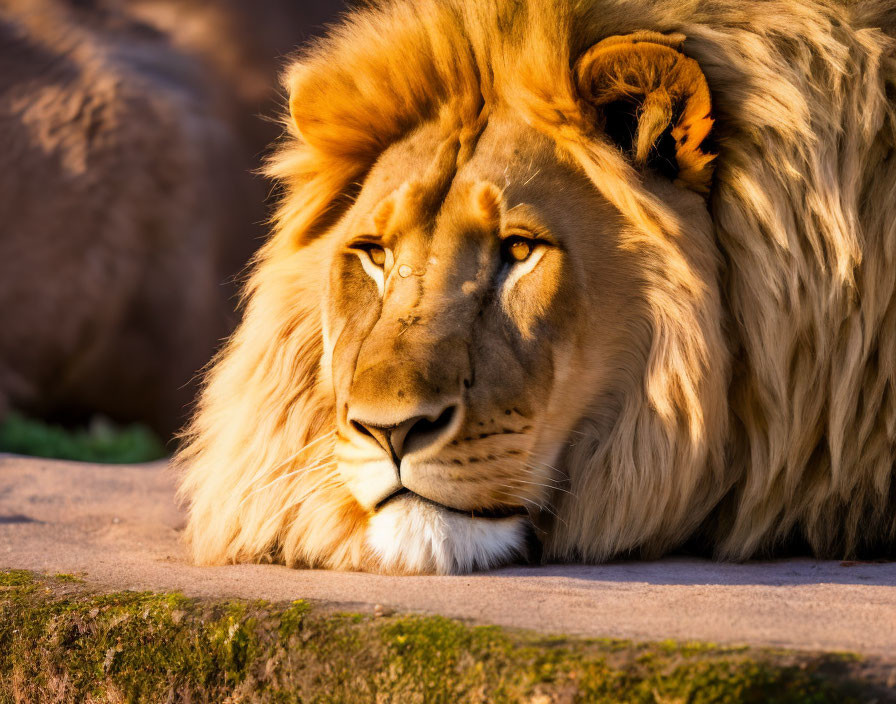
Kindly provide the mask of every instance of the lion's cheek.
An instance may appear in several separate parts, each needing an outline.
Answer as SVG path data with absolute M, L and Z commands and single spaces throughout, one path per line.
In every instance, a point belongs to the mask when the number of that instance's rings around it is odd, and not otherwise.
M 499 520 L 474 518 L 441 509 L 413 499 L 402 497 L 391 502 L 369 519 L 366 534 L 367 545 L 382 572 L 405 574 L 456 574 L 496 567 L 526 555 L 526 519 L 517 516 Z

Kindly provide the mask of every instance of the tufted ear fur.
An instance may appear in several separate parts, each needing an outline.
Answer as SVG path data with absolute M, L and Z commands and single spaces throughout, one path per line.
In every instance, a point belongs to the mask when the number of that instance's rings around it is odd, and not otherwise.
M 685 36 L 678 34 L 665 35 L 645 30 L 628 35 L 607 37 L 587 50 L 576 63 L 575 74 L 579 95 L 595 109 L 599 126 L 638 166 L 656 169 L 687 188 L 702 194 L 708 193 L 712 175 L 714 155 L 708 144 L 713 123 L 709 88 L 700 66 L 680 51 Z

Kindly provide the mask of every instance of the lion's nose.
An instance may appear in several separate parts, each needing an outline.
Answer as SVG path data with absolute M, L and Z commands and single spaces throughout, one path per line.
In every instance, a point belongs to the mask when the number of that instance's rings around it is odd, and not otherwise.
M 405 455 L 438 445 L 454 432 L 455 420 L 460 413 L 457 404 L 447 405 L 442 411 L 431 415 L 417 415 L 393 425 L 380 425 L 357 418 L 349 418 L 349 424 L 359 434 L 373 439 L 393 460 L 397 467 Z

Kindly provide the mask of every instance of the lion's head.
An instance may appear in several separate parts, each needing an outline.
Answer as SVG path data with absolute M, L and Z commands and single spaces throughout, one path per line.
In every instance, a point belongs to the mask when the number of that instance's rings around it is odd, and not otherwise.
M 385 150 L 367 176 L 351 208 L 330 231 L 328 284 L 323 292 L 323 376 L 332 386 L 335 403 L 335 455 L 340 478 L 364 510 L 370 511 L 370 542 L 390 562 L 414 551 L 421 523 L 433 532 L 433 547 L 452 542 L 453 529 L 442 534 L 445 523 L 463 525 L 481 515 L 481 547 L 464 535 L 462 565 L 483 564 L 522 548 L 520 527 L 530 515 L 548 511 L 567 483 L 555 468 L 579 421 L 591 409 L 617 404 L 630 393 L 626 386 L 646 369 L 651 323 L 648 279 L 660 273 L 631 242 L 633 228 L 552 140 L 512 113 L 495 113 L 467 132 L 431 120 Z M 650 176 L 652 190 L 674 204 L 683 224 L 708 236 L 709 220 L 702 199 L 660 175 Z M 676 126 L 669 121 L 652 128 L 670 133 Z
M 658 553 L 689 538 L 741 475 L 722 460 L 730 447 L 728 392 L 733 341 L 724 334 L 719 246 L 708 200 L 715 157 L 710 87 L 701 64 L 687 53 L 684 33 L 610 30 L 631 25 L 619 17 L 596 18 L 569 3 L 457 2 L 397 3 L 359 13 L 289 70 L 291 138 L 275 158 L 270 171 L 286 185 L 276 234 L 263 250 L 249 286 L 245 320 L 213 369 L 185 451 L 183 492 L 191 502 L 190 537 L 198 561 L 274 559 L 296 564 L 395 571 L 462 571 L 526 557 L 540 544 L 552 558 L 602 559 L 623 552 Z M 645 10 L 647 26 L 666 25 Z

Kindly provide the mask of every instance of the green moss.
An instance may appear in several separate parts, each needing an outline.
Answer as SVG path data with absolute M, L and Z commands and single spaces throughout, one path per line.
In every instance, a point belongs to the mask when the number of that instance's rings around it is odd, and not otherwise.
M 306 617 L 311 612 L 311 606 L 306 600 L 296 600 L 281 612 L 278 630 L 280 638 L 287 641 L 291 636 L 299 634 Z
M 12 587 L 15 586 L 29 585 L 34 581 L 31 573 L 24 570 L 5 570 L 0 572 L 0 586 Z
M 122 593 L 96 594 L 76 582 L 9 570 L 0 577 L 0 702 L 85 701 L 173 702 L 230 700 L 249 702 L 590 702 L 675 703 L 731 702 L 866 702 L 874 696 L 874 681 L 864 681 L 863 661 L 848 656 L 818 656 L 691 643 L 638 644 L 625 641 L 552 637 L 465 624 L 441 617 L 387 616 L 334 613 L 299 600 L 282 606 L 261 602 L 190 600 L 179 594 Z
M 0 425 L 0 451 L 51 458 L 106 463 L 131 463 L 152 461 L 165 457 L 167 453 L 164 446 L 155 434 L 145 426 L 137 425 L 118 427 L 105 420 L 97 419 L 86 428 L 72 429 L 31 419 L 12 413 Z
M 54 575 L 54 579 L 61 582 L 76 583 L 83 583 L 85 580 L 77 575 L 65 573 L 58 573 Z

